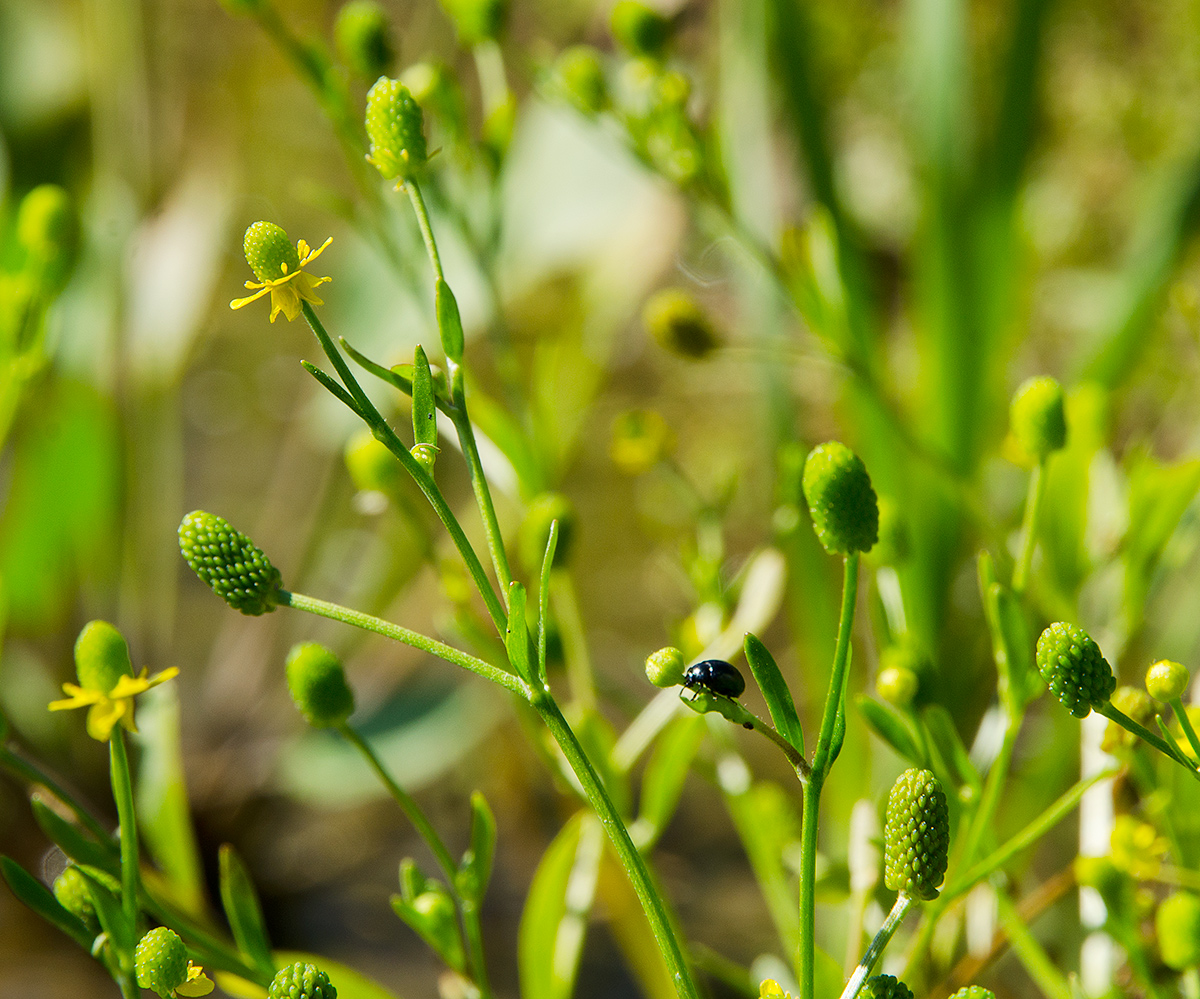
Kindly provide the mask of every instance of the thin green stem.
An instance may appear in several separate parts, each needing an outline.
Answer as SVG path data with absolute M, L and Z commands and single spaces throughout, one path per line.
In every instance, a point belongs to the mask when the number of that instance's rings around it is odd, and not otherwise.
M 444 283 L 444 275 L 436 242 L 432 230 L 426 205 L 418 183 L 414 180 L 409 180 L 404 185 L 409 195 L 426 248 L 436 280 Z
M 823 782 L 831 766 L 830 755 L 836 721 L 844 697 L 846 676 L 855 608 L 857 596 L 859 553 L 855 552 L 845 557 L 844 566 L 843 595 L 840 613 L 837 640 L 827 696 L 823 712 L 822 723 L 812 763 L 814 773 L 819 771 Z
M 277 595 L 278 603 L 370 631 L 426 652 L 477 674 L 528 700 L 532 694 L 525 682 L 515 675 L 453 647 L 402 626 L 339 605 L 302 594 L 281 590 Z
M 993 827 L 993 823 L 1008 776 L 1020 727 L 1020 720 L 1008 716 L 1000 750 L 988 773 L 979 805 L 971 821 L 959 860 L 964 866 L 969 867 L 975 859 L 984 837 Z
M 1184 706 L 1181 698 L 1173 698 L 1169 703 L 1193 752 L 1200 761 L 1200 741 Z
M 1125 714 L 1109 702 L 1105 702 L 1101 705 L 1094 707 L 1095 711 L 1136 735 L 1186 769 L 1195 779 L 1200 780 L 1200 773 L 1182 755 L 1178 749 Z
M 699 999 L 699 994 L 690 973 L 681 943 L 670 920 L 664 903 L 639 852 L 597 773 L 547 689 L 530 701 L 563 752 L 606 832 L 640 902 L 658 947 L 665 960 L 678 996 L 682 999 Z
M 897 897 L 893 907 L 886 920 L 871 942 L 862 959 L 852 974 L 842 994 L 840 999 L 856 999 L 881 954 L 898 928 L 904 916 L 913 903 L 913 899 L 901 892 Z
M 78 819 L 100 842 L 115 845 L 115 839 L 67 789 L 35 763 L 24 759 L 5 747 L 0 747 L 0 765 L 27 782 L 44 786 L 57 798 L 69 807 Z
M 1036 545 L 1038 522 L 1045 495 L 1046 478 L 1045 473 L 1046 460 L 1042 458 L 1037 462 L 1030 476 L 1022 526 L 1022 548 L 1013 573 L 1011 590 L 1018 595 L 1023 594 L 1027 586 Z
M 111 781 L 118 817 L 120 832 L 122 903 L 123 915 L 135 935 L 139 911 L 139 847 L 134 806 L 132 782 L 123 729 L 116 727 L 109 741 Z

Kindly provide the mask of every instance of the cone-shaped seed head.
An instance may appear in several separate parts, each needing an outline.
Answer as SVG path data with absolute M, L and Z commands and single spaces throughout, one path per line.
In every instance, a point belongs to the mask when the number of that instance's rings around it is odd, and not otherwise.
M 81 631 L 75 643 L 74 652 L 77 675 L 81 688 L 109 693 L 122 676 L 134 676 L 128 647 L 123 635 L 111 624 L 101 619 L 87 623 Z
M 58 902 L 68 911 L 81 920 L 90 932 L 98 933 L 100 928 L 90 891 L 85 878 L 74 865 L 70 865 L 58 876 L 53 885 L 53 893 Z
M 939 781 L 931 771 L 913 768 L 900 775 L 890 792 L 886 812 L 885 845 L 885 882 L 887 887 L 917 899 L 930 900 L 938 896 L 938 888 L 944 877 L 948 861 L 949 823 L 947 799 Z
M 203 511 L 194 511 L 183 518 L 178 531 L 180 548 L 184 558 L 195 573 L 232 607 L 248 615 L 259 615 L 274 609 L 277 593 L 281 585 L 281 575 L 261 550 L 223 518 Z
M 298 962 L 284 968 L 277 973 L 272 981 L 268 990 L 268 999 L 336 999 L 337 989 L 330 983 L 329 976 L 312 965 Z
M 245 232 L 243 244 L 246 259 L 257 279 L 262 282 L 277 280 L 295 272 L 300 266 L 298 251 L 282 228 L 270 222 L 258 221 L 249 226 Z
M 949 999 L 996 999 L 995 995 L 992 991 L 977 985 L 973 985 L 962 988 L 955 993 Z
M 914 995 L 910 989 L 902 982 L 890 975 L 883 974 L 872 977 L 867 981 L 862 994 L 873 999 L 915 999 Z
M 286 663 L 287 683 L 295 704 L 310 724 L 318 728 L 327 727 L 343 722 L 354 711 L 354 695 L 348 684 L 342 663 L 331 651 L 316 643 L 309 642 L 295 645 L 289 653 Z
M 176 932 L 166 927 L 159 927 L 148 932 L 138 943 L 135 956 L 137 982 L 143 988 L 149 988 L 161 996 L 170 996 L 174 990 L 186 982 L 188 959 L 185 945 Z
M 1178 892 L 1165 899 L 1156 912 L 1155 924 L 1160 953 L 1165 964 L 1172 969 L 1180 971 L 1200 966 L 1200 897 L 1189 892 Z
M 1040 673 L 1054 694 L 1074 717 L 1085 718 L 1093 708 L 1107 703 L 1116 687 L 1116 679 L 1109 664 L 1096 644 L 1082 628 L 1062 622 L 1049 625 L 1038 639 L 1036 650 L 1036 661 Z
M 1145 680 L 1147 692 L 1158 701 L 1168 702 L 1182 697 L 1188 687 L 1190 680 L 1190 673 L 1181 663 L 1164 660 L 1152 665 L 1147 672 Z
M 803 489 L 818 538 L 828 553 L 848 554 L 869 551 L 877 541 L 879 517 L 877 498 L 864 464 L 858 456 L 843 444 L 833 441 L 818 446 L 810 452 L 805 462 L 803 477 Z
M 1064 447 L 1067 435 L 1063 389 L 1059 382 L 1049 376 L 1039 376 L 1028 380 L 1018 387 L 1013 397 L 1010 409 L 1010 427 L 1013 436 L 1024 451 L 1032 457 L 1042 459 L 1051 453 Z
M 426 143 L 423 133 L 423 112 L 407 88 L 397 80 L 381 76 L 368 92 L 365 121 L 366 130 L 371 143 L 369 158 L 385 179 L 409 180 L 425 162 L 427 157 Z

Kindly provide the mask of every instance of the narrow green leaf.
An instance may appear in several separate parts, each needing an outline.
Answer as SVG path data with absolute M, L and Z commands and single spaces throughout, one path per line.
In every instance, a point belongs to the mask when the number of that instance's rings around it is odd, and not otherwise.
M 81 947 L 90 952 L 93 936 L 79 919 L 63 907 L 48 888 L 29 874 L 8 856 L 0 856 L 0 872 L 19 901 L 70 937 Z
M 221 846 L 219 853 L 220 892 L 223 907 L 235 941 L 241 953 L 259 970 L 273 975 L 276 971 L 258 897 L 248 873 L 233 846 L 226 843 Z
M 1037 114 L 1037 82 L 1042 59 L 1044 28 L 1052 0 L 1018 0 L 1006 64 L 1003 94 L 997 118 L 991 167 L 993 188 L 1003 200 L 1010 201 L 1015 197 L 1034 137 Z
M 464 334 L 458 306 L 455 298 L 451 290 L 444 280 L 439 279 L 436 286 L 435 302 L 438 327 L 444 352 L 449 361 L 461 364 L 464 348 Z
M 353 412 L 361 416 L 361 412 L 357 403 L 346 390 L 325 371 L 306 360 L 301 360 L 301 366 L 328 391 L 337 398 Z
M 688 772 L 702 742 L 707 727 L 704 718 L 699 715 L 679 716 L 670 723 L 659 739 L 645 770 L 642 784 L 638 826 L 644 830 L 644 838 L 639 840 L 639 849 L 645 850 L 651 847 L 667 826 L 677 808 Z
M 393 895 L 390 901 L 395 914 L 411 929 L 451 968 L 461 973 L 465 971 L 466 964 L 465 951 L 455 905 L 445 888 L 439 881 L 431 880 L 426 882 L 425 890 L 409 901 L 400 895 Z
M 509 659 L 516 672 L 524 679 L 531 683 L 535 682 L 532 676 L 530 656 L 530 644 L 526 620 L 526 591 L 524 585 L 514 580 L 509 586 L 508 597 L 508 618 L 505 635 L 505 643 Z
M 111 845 L 101 844 L 90 837 L 79 827 L 61 817 L 43 801 L 40 794 L 35 793 L 31 798 L 31 808 L 36 822 L 49 839 L 53 842 L 70 858 L 79 864 L 94 867 L 114 876 L 119 875 L 120 867 L 118 853 Z
M 856 706 L 868 725 L 880 739 L 890 746 L 898 755 L 919 767 L 926 767 L 927 761 L 915 742 L 908 726 L 900 715 L 892 708 L 865 695 L 858 695 L 855 700 Z
M 767 648 L 755 635 L 748 633 L 743 641 L 746 659 L 765 699 L 775 728 L 800 754 L 804 755 L 804 741 L 802 727 L 789 689 L 775 660 Z
M 475 791 L 471 798 L 472 817 L 469 849 L 463 855 L 456 881 L 456 885 L 463 898 L 477 906 L 481 904 L 491 877 L 497 835 L 495 818 L 482 793 Z
M 414 353 L 414 365 L 412 385 L 412 419 L 415 444 L 436 445 L 438 437 L 436 421 L 436 410 L 432 376 L 428 360 L 422 346 L 418 344 Z
M 97 917 L 103 930 L 107 933 L 115 951 L 125 966 L 131 966 L 136 944 L 136 927 L 127 922 L 120 898 L 102 882 L 103 873 L 99 874 L 89 867 L 79 866 L 80 872 L 86 879 Z
M 979 794 L 982 789 L 982 780 L 976 768 L 969 758 L 969 754 L 960 737 L 952 717 L 947 709 L 942 705 L 934 704 L 925 708 L 921 714 L 921 718 L 938 752 L 944 761 L 954 772 L 955 784 L 970 786 Z

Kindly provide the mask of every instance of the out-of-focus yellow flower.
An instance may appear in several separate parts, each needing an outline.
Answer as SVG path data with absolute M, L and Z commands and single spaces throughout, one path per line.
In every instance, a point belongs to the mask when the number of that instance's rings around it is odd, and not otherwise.
M 661 414 L 653 410 L 636 409 L 622 413 L 614 420 L 610 445 L 610 456 L 619 470 L 628 475 L 638 475 L 647 471 L 669 454 L 674 444 L 673 435 Z
M 121 676 L 115 685 L 107 692 L 82 687 L 68 682 L 63 684 L 64 693 L 69 694 L 67 698 L 51 702 L 49 710 L 54 711 L 88 707 L 89 711 L 87 719 L 87 731 L 90 736 L 98 741 L 108 742 L 113 730 L 118 723 L 133 733 L 137 731 L 134 716 L 134 699 L 147 690 L 173 678 L 179 673 L 177 667 L 171 667 L 148 678 L 148 670 L 144 668 L 138 677 Z
M 1155 878 L 1161 870 L 1163 860 L 1170 846 L 1152 825 L 1144 823 L 1129 815 L 1121 815 L 1116 818 L 1110 840 L 1112 861 L 1115 867 L 1137 880 L 1147 880 Z
M 272 223 L 261 221 L 253 224 L 247 229 L 244 239 L 244 249 L 247 260 L 259 281 L 245 281 L 245 287 L 255 292 L 250 296 L 232 301 L 229 307 L 236 310 L 270 293 L 271 297 L 271 309 L 270 320 L 272 324 L 281 310 L 290 322 L 300 315 L 302 300 L 318 306 L 324 303 L 314 292 L 317 287 L 332 280 L 329 276 L 316 278 L 304 271 L 304 267 L 319 256 L 333 241 L 329 238 L 315 251 L 302 239 L 293 247 L 283 229 Z
M 175 994 L 186 999 L 208 995 L 214 988 L 214 984 L 204 973 L 202 967 L 196 965 L 189 960 L 187 971 L 187 981 L 182 985 L 176 988 Z

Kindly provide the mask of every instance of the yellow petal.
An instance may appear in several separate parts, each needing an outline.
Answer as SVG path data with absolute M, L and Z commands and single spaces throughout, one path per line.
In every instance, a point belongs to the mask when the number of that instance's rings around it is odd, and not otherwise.
M 89 712 L 86 725 L 89 736 L 100 742 L 107 742 L 111 737 L 113 728 L 120 721 L 126 710 L 127 701 L 114 701 L 107 699 L 93 706 Z
M 306 243 L 301 239 L 300 244 L 304 247 L 304 251 L 300 252 L 300 265 L 302 267 L 316 258 L 332 243 L 332 237 L 329 237 L 317 250 L 313 251 L 309 250 Z
M 175 990 L 177 995 L 183 997 L 194 997 L 206 995 L 213 991 L 214 983 L 203 974 L 202 970 L 189 963 L 188 976 L 188 981 Z
M 254 294 L 244 298 L 236 299 L 230 302 L 230 308 L 236 310 L 263 297 L 271 290 L 269 286 L 263 286 Z

